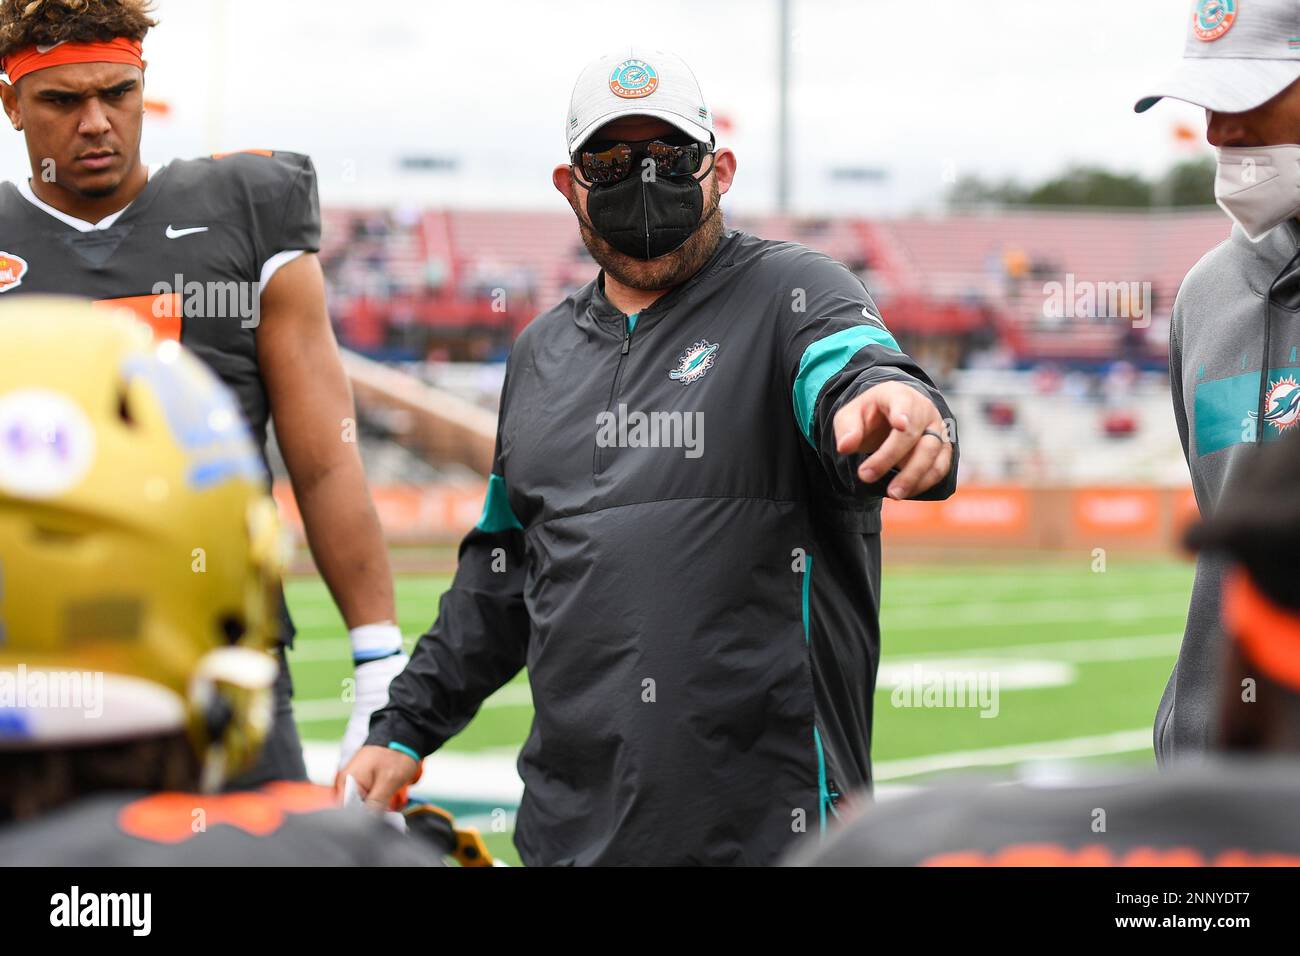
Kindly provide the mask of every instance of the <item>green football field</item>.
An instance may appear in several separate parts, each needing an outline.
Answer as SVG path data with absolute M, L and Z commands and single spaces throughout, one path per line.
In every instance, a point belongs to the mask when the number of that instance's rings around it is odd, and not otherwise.
M 881 793 L 953 772 L 1009 776 L 1026 762 L 1099 761 L 1152 764 L 1150 723 L 1179 645 L 1192 579 L 1192 564 L 1172 559 L 1110 563 L 1104 573 L 1093 572 L 1089 555 L 1070 561 L 1054 555 L 1032 563 L 886 564 L 883 587 L 881 686 L 876 694 L 873 760 Z M 517 865 L 509 830 L 514 806 L 501 796 L 516 782 L 511 766 L 529 727 L 532 710 L 524 674 L 488 700 L 471 725 L 433 758 L 453 780 L 434 779 L 428 766 L 423 783 L 440 803 L 479 826 L 494 853 Z M 290 658 L 295 688 L 295 710 L 313 774 L 319 777 L 343 730 L 350 707 L 342 698 L 351 667 L 345 629 L 323 584 L 317 578 L 297 578 L 285 585 L 299 637 Z M 449 577 L 444 575 L 398 576 L 396 584 L 400 624 L 410 643 L 430 625 Z

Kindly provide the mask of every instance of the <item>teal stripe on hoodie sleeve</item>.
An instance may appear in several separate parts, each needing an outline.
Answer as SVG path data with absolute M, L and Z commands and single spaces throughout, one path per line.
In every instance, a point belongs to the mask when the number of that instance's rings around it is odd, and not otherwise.
M 489 479 L 483 512 L 476 526 L 478 530 L 491 533 L 514 529 L 522 530 L 522 525 L 514 514 L 508 501 L 507 488 L 504 478 L 497 474 L 491 474 Z
M 795 417 L 802 434 L 815 448 L 816 444 L 812 434 L 817 397 L 826 383 L 845 368 L 855 354 L 867 345 L 879 345 L 902 352 L 896 341 L 888 331 L 873 325 L 857 325 L 826 336 L 811 343 L 802 355 L 792 394 Z

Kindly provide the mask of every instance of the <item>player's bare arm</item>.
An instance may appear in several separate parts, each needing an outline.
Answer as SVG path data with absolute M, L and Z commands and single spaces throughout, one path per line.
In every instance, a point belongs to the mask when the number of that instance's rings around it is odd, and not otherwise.
M 396 622 L 390 567 L 379 521 L 370 498 L 357 445 L 345 439 L 355 415 L 354 403 L 327 313 L 323 273 L 315 254 L 304 254 L 277 271 L 261 295 L 261 319 L 257 331 L 259 365 L 267 386 L 278 442 L 290 475 L 312 554 L 349 628 L 383 621 Z

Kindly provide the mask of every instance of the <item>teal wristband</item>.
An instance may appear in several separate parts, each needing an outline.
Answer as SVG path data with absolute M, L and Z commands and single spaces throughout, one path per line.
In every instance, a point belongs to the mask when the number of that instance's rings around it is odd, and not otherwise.
M 411 748 L 403 744 L 393 741 L 388 744 L 388 748 L 402 753 L 412 758 L 418 764 L 422 763 L 421 757 Z

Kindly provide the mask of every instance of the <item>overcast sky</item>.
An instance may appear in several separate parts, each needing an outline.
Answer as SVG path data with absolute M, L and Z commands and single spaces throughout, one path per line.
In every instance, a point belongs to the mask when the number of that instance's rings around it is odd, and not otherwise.
M 237 148 L 278 148 L 308 152 L 316 159 L 323 201 L 563 208 L 549 181 L 550 168 L 564 157 L 564 117 L 573 80 L 586 61 L 630 43 L 677 52 L 691 64 L 713 112 L 731 118 L 735 128 L 720 139 L 738 152 L 738 178 L 727 204 L 735 211 L 762 212 L 774 204 L 778 28 L 776 0 L 660 0 L 628 3 L 405 0 L 158 0 L 159 26 L 146 38 L 147 94 L 172 106 L 168 117 L 147 119 L 143 154 L 150 162 Z M 903 212 L 937 206 L 952 176 L 969 172 L 1036 181 L 1076 161 L 1153 174 L 1189 152 L 1175 147 L 1171 129 L 1180 122 L 1203 134 L 1203 113 L 1170 100 L 1139 117 L 1131 103 L 1178 64 L 1190 8 L 1189 0 L 1140 0 L 1118 4 L 1081 4 L 1071 0 L 851 0 L 792 0 L 794 53 L 792 79 L 793 198 L 797 211 Z M 414 154 L 455 157 L 456 173 L 400 174 L 397 159 Z M 0 137 L 0 160 L 9 179 L 26 173 L 26 156 L 18 133 Z M 883 168 L 885 182 L 846 185 L 829 180 L 828 169 L 844 166 Z

